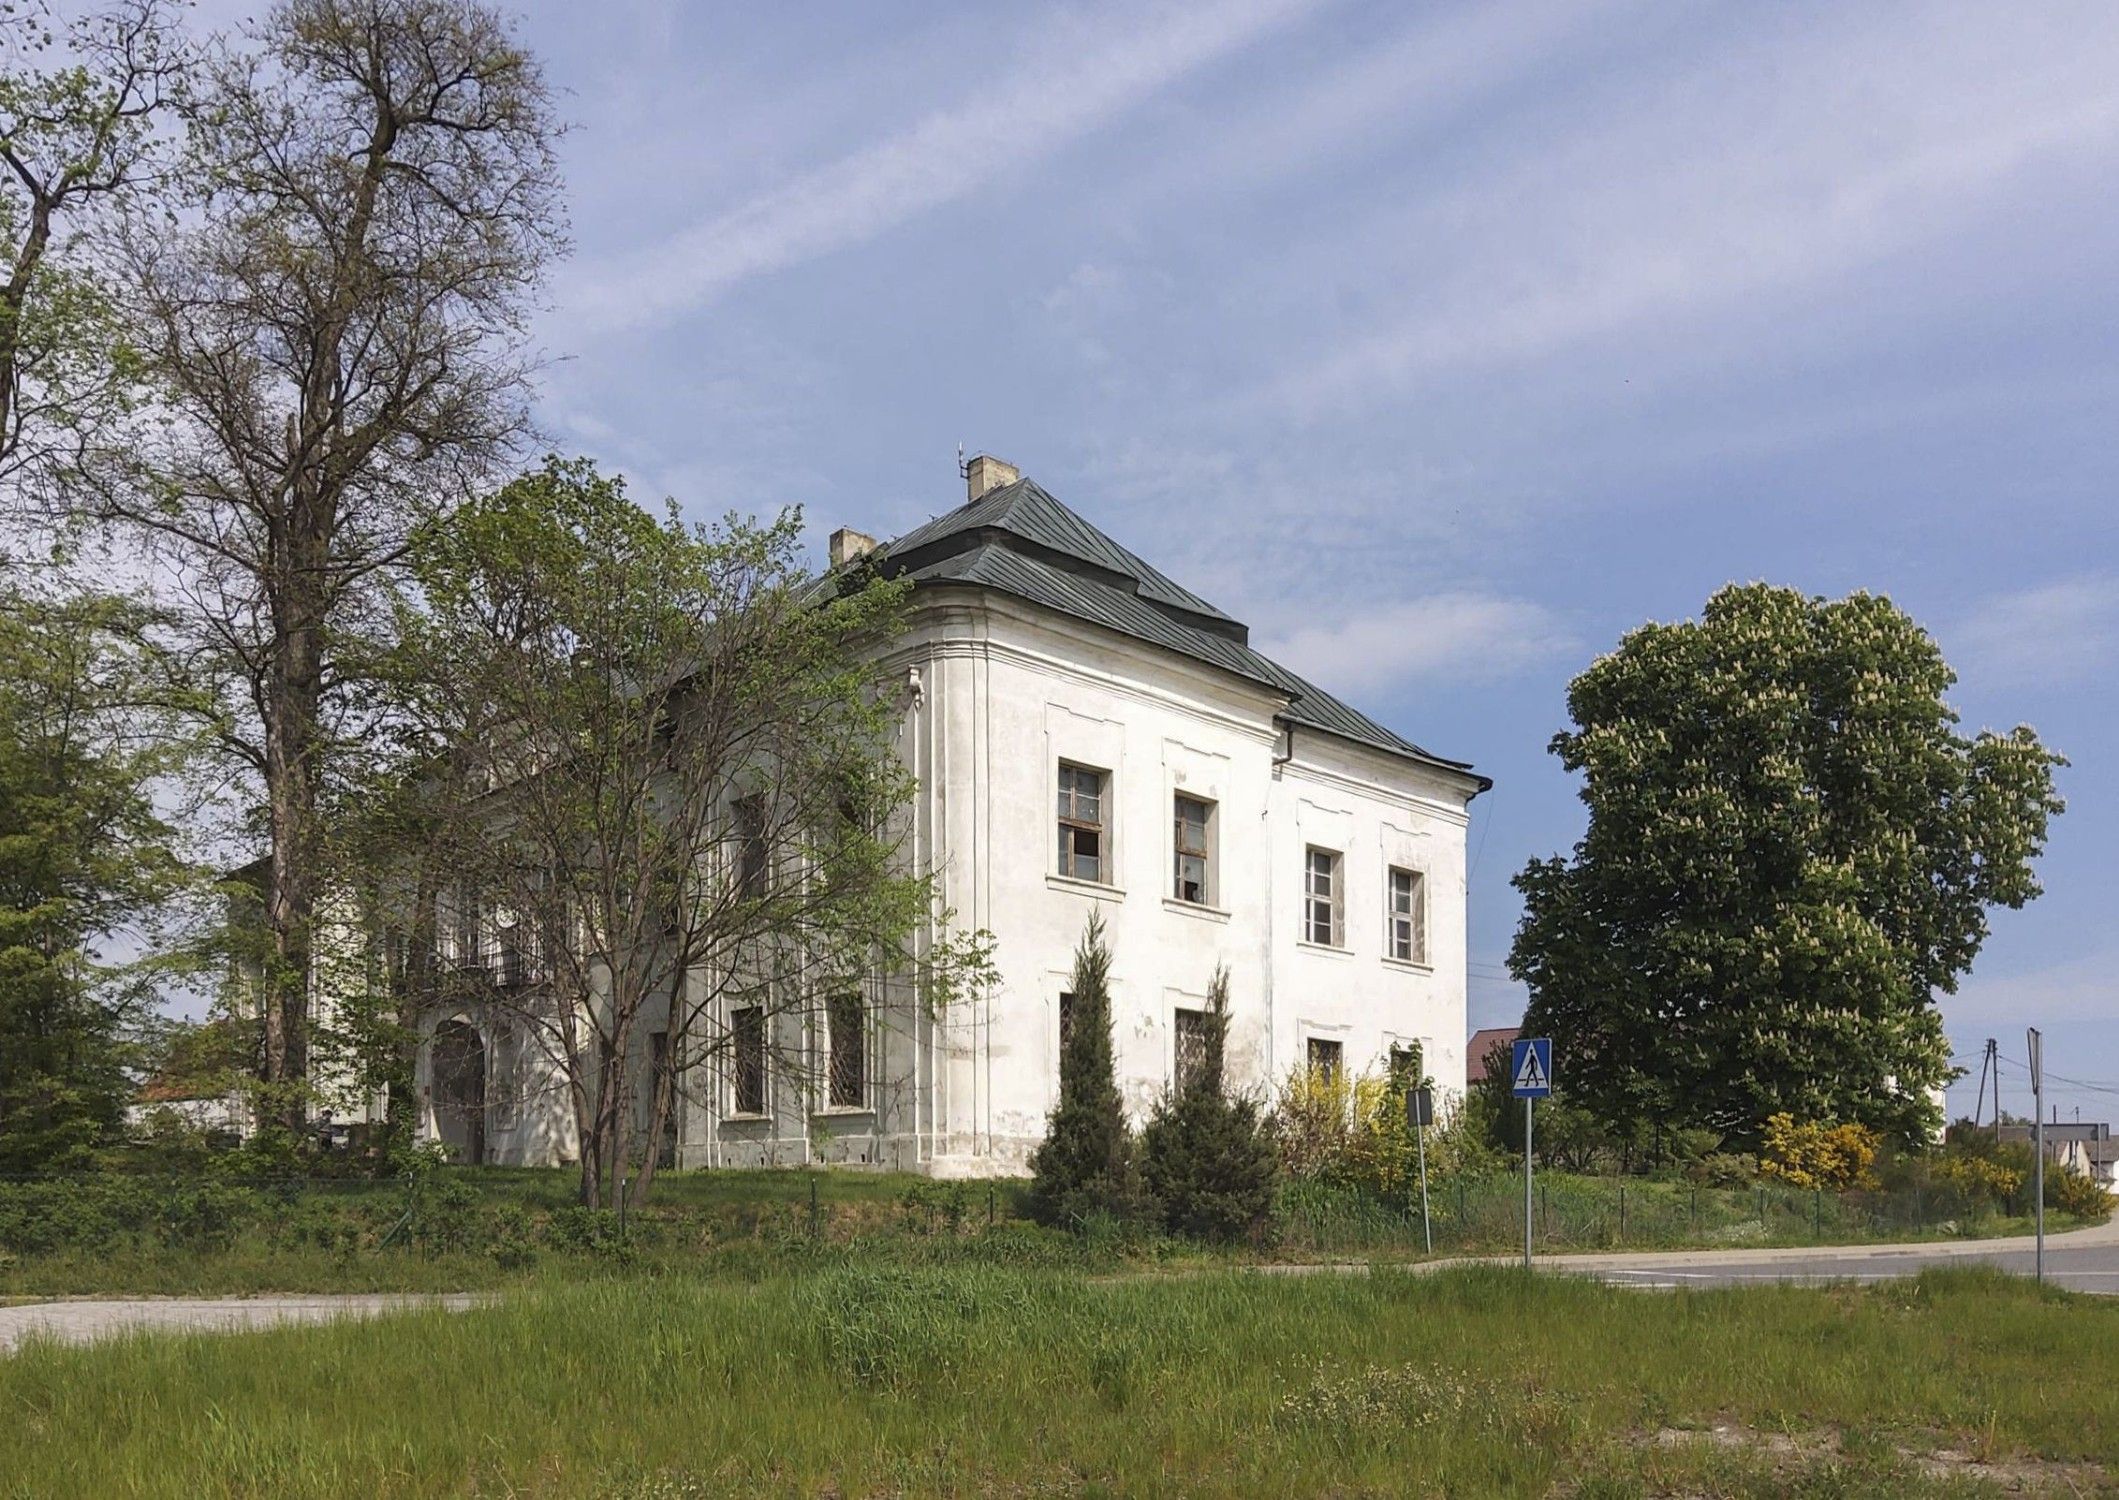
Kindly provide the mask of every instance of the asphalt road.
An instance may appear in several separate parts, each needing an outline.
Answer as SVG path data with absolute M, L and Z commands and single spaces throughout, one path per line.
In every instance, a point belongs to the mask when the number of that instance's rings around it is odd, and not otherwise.
M 1549 1269 L 1592 1276 L 1609 1284 L 1655 1289 L 1778 1282 L 1809 1284 L 1831 1281 L 1870 1281 L 1909 1276 L 1929 1266 L 1984 1264 L 2027 1277 L 2034 1272 L 2035 1247 L 2026 1237 L 1984 1241 L 1760 1251 L 1646 1253 L 1549 1257 L 1540 1263 Z M 2047 1238 L 2045 1278 L 2055 1285 L 2087 1293 L 2119 1296 L 2119 1221 Z

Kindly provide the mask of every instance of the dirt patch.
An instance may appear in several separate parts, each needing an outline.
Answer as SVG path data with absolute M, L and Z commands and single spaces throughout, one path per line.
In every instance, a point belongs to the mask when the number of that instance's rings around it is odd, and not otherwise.
M 1930 1479 L 1983 1483 L 2009 1494 L 2072 1496 L 2115 1494 L 2115 1476 L 2099 1464 L 2024 1456 L 1985 1456 L 1962 1449 L 1943 1447 L 1923 1448 L 1894 1443 L 1886 1450 L 1898 1460 Z M 1665 1450 L 1703 1446 L 1765 1459 L 1778 1468 L 1806 1468 L 1822 1462 L 1862 1456 L 1848 1449 L 1841 1434 L 1826 1429 L 1801 1432 L 1767 1431 L 1727 1422 L 1700 1429 L 1664 1427 L 1642 1437 L 1641 1445 Z

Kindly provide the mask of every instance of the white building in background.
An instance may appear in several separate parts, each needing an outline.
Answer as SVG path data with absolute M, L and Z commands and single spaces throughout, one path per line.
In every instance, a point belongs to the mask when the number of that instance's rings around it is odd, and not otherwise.
M 983 456 L 969 464 L 967 503 L 886 544 L 847 530 L 831 537 L 834 567 L 866 563 L 914 583 L 909 627 L 878 664 L 905 683 L 900 745 L 917 779 L 912 852 L 937 871 L 957 928 L 990 933 L 999 982 L 932 1018 L 882 992 L 834 1007 L 810 1037 L 765 1036 L 765 1026 L 803 1026 L 797 1017 L 729 1016 L 737 1052 L 719 1076 L 687 1086 L 670 1152 L 679 1166 L 870 1163 L 946 1176 L 1022 1170 L 1054 1105 L 1072 955 L 1091 914 L 1102 914 L 1113 954 L 1113 1031 L 1120 1086 L 1130 1110 L 1142 1116 L 1191 1054 L 1215 967 L 1231 972 L 1230 1081 L 1263 1092 L 1300 1065 L 1379 1071 L 1415 1048 L 1436 1080 L 1463 1078 L 1466 1025 L 1465 834 L 1469 802 L 1490 784 L 1466 765 L 1426 751 L 1251 650 L 1246 627 L 1127 551 L 1007 464 Z M 560 1089 L 524 1085 L 509 1042 L 469 1014 L 428 1017 L 418 1071 L 428 1129 L 474 1159 L 532 1164 L 570 1159 L 573 1132 Z M 824 1087 L 804 1087 L 765 1066 L 767 1044 L 805 1048 Z M 436 1090 L 477 1104 L 466 1121 L 435 1105 Z

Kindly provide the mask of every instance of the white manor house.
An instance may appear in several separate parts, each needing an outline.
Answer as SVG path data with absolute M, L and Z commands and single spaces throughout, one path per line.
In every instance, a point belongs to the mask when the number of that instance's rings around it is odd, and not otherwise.
M 680 1167 L 862 1163 L 947 1176 L 1024 1170 L 1054 1103 L 1072 957 L 1090 913 L 1102 913 L 1113 953 L 1113 1032 L 1118 1081 L 1130 1110 L 1141 1117 L 1191 1054 L 1216 965 L 1230 971 L 1230 1083 L 1264 1093 L 1299 1064 L 1361 1072 L 1416 1053 L 1436 1080 L 1462 1079 L 1466 1030 L 1466 832 L 1469 802 L 1491 784 L 1467 766 L 1424 750 L 1252 650 L 1246 626 L 1143 562 L 1006 463 L 984 456 L 968 464 L 966 503 L 885 544 L 844 529 L 830 539 L 834 567 L 859 559 L 914 583 L 908 625 L 877 664 L 906 684 L 899 743 L 918 784 L 910 834 L 915 858 L 935 869 L 957 929 L 990 933 L 998 980 L 932 1016 L 871 997 L 815 1023 L 818 1087 L 800 1087 L 765 1064 L 764 1019 L 731 1018 L 734 1055 L 711 1078 L 687 1080 L 665 1154 Z M 574 1128 L 563 1090 L 524 1085 L 540 1063 L 500 1022 L 465 1011 L 423 1017 L 417 1075 L 424 1131 L 468 1159 L 545 1166 L 575 1159 Z

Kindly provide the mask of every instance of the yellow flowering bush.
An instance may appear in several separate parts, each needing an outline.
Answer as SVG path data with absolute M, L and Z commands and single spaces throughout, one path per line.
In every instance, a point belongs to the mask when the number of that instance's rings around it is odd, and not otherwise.
M 1761 1177 L 1776 1178 L 1797 1187 L 1837 1191 L 1872 1188 L 1878 1185 L 1873 1170 L 1881 1141 L 1876 1131 L 1854 1123 L 1831 1125 L 1815 1122 L 1797 1122 L 1790 1113 L 1780 1112 L 1767 1119 L 1759 1169 Z

